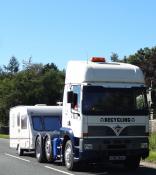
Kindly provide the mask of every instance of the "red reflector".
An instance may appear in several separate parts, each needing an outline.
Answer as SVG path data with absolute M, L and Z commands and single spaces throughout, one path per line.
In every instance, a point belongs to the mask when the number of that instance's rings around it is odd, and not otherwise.
M 92 57 L 91 60 L 93 62 L 106 62 L 105 59 L 106 58 L 100 57 Z

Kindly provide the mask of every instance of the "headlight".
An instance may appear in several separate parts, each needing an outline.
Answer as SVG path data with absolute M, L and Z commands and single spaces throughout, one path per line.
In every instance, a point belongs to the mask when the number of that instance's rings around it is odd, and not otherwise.
M 143 149 L 148 148 L 148 143 L 141 143 L 140 147 Z
M 84 144 L 84 148 L 85 150 L 89 150 L 93 149 L 93 145 L 91 144 Z

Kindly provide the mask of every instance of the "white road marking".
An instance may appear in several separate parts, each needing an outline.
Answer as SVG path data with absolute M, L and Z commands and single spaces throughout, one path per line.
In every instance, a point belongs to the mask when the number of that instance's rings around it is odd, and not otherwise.
M 62 171 L 48 166 L 45 166 L 45 168 L 47 168 L 61 173 L 69 175 L 74 175 L 74 174 L 66 172 L 67 171 Z
M 55 171 L 65 174 L 69 175 L 73 175 L 75 174 L 71 173 L 57 169 L 49 166 L 44 166 L 45 168 L 50 169 L 54 171 Z M 12 157 L 16 159 L 22 160 L 26 162 L 32 162 L 30 160 L 24 159 L 10 154 L 6 153 L 4 154 L 7 156 Z M 109 173 L 106 172 L 102 172 L 104 173 L 98 173 L 95 175 L 104 175 Z
M 21 160 L 28 162 L 30 162 L 30 160 L 24 159 L 10 154 L 6 153 L 5 154 L 5 155 L 11 157 Z

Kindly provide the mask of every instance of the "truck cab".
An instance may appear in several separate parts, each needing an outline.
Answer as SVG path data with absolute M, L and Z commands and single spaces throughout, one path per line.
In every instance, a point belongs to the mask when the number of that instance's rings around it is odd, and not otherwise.
M 63 141 L 63 148 L 65 163 L 68 169 L 72 169 L 77 162 L 93 162 L 93 163 L 109 161 L 114 161 L 123 162 L 126 167 L 137 168 L 139 165 L 141 158 L 146 158 L 149 153 L 149 144 L 148 140 L 149 130 L 149 113 L 146 95 L 146 86 L 145 86 L 143 73 L 139 67 L 133 65 L 122 63 L 107 63 L 104 58 L 94 57 L 88 61 L 70 61 L 67 66 L 65 84 L 63 101 L 62 124 L 61 133 Z

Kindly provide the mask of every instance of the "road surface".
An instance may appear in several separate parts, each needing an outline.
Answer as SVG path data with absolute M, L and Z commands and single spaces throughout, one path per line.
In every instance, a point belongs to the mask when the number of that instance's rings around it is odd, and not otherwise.
M 139 175 L 137 174 L 144 175 L 156 175 L 156 166 L 151 167 L 147 165 L 143 166 L 142 164 L 140 167 L 136 172 L 129 172 L 123 169 L 123 167 L 115 165 L 108 165 L 102 168 L 98 168 L 94 166 L 93 166 L 88 167 L 86 164 L 86 168 L 82 170 L 78 171 L 67 171 L 65 167 L 60 165 L 59 164 L 59 163 L 52 164 L 42 163 L 38 163 L 36 159 L 33 154 L 28 154 L 24 156 L 20 157 L 17 155 L 16 150 L 12 149 L 9 148 L 9 140 L 7 139 L 0 139 L 0 175 Z

